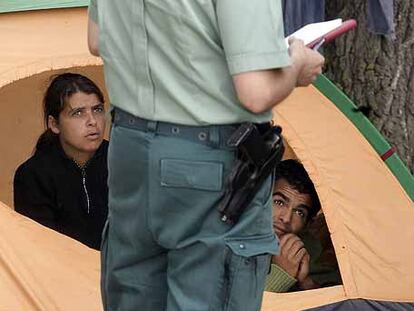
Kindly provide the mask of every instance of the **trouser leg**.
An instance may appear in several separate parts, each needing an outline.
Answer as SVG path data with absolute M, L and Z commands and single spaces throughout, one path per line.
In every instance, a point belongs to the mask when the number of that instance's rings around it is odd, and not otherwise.
M 167 260 L 166 250 L 159 246 L 154 240 L 148 226 L 148 217 L 147 210 L 149 189 L 146 181 L 149 175 L 148 156 L 148 140 L 144 133 L 116 126 L 112 129 L 109 153 L 109 207 L 108 226 L 104 237 L 102 253 L 102 291 L 105 310 L 135 311 L 139 310 L 148 311 L 165 310 L 167 294 L 166 276 Z
M 277 243 L 271 226 L 271 185 L 269 179 L 256 196 L 251 205 L 244 213 L 237 224 L 233 226 L 221 222 L 217 208 L 224 191 L 224 183 L 234 161 L 234 152 L 188 141 L 115 126 L 112 133 L 109 155 L 109 220 L 103 264 L 103 291 L 106 310 L 227 310 L 250 311 L 259 309 L 266 274 L 270 258 L 269 253 L 277 253 Z
M 168 287 L 167 311 L 187 310 L 198 311 L 205 310 L 252 311 L 260 308 L 265 279 L 270 263 L 270 253 L 277 253 L 277 241 L 273 233 L 271 219 L 271 182 L 270 177 L 235 226 L 221 222 L 217 207 L 224 190 L 224 181 L 232 167 L 234 159 L 234 152 L 168 137 L 158 137 L 154 143 L 151 155 L 151 164 L 154 172 L 160 172 L 152 177 L 150 182 L 152 200 L 150 206 L 151 227 L 160 244 L 169 250 L 167 275 Z

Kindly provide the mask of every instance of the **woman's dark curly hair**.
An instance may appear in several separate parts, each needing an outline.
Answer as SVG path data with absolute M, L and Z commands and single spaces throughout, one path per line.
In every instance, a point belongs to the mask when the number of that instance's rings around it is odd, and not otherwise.
M 300 193 L 305 194 L 309 194 L 311 198 L 312 202 L 312 207 L 310 211 L 309 210 L 308 220 L 312 219 L 318 212 L 320 210 L 321 206 L 318 196 L 313 183 L 305 169 L 301 163 L 293 159 L 289 159 L 280 162 L 275 171 L 275 181 L 283 178 L 296 190 Z

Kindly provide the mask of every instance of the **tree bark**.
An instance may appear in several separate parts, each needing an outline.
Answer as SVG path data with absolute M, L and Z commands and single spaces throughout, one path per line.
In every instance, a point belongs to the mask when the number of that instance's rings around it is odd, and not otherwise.
M 370 33 L 367 27 L 367 1 L 347 0 L 335 0 L 327 1 L 326 10 L 327 20 L 339 17 L 344 19 L 355 18 L 358 22 L 357 29 L 339 38 L 332 44 L 327 45 L 324 51 L 327 63 L 325 69 L 325 74 L 336 84 L 359 106 L 366 106 L 372 109 L 368 117 L 388 141 L 397 148 L 397 153 L 413 173 L 414 169 L 414 50 L 414 26 L 411 21 L 414 20 L 414 1 L 394 0 L 395 35 L 387 37 Z

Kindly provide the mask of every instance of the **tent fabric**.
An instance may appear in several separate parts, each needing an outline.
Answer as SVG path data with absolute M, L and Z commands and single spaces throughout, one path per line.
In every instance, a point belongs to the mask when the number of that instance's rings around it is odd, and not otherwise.
M 402 164 L 395 166 L 408 176 L 403 187 L 399 179 L 402 173 L 392 168 L 396 163 L 386 164 L 398 158 L 394 154 L 384 164 L 376 147 L 389 147 L 380 140 L 370 141 L 371 134 L 361 135 L 368 127 L 370 132 L 375 131 L 362 116 L 352 116 L 350 103 L 325 81 L 321 78 L 315 87 L 299 88 L 275 109 L 275 122 L 281 125 L 291 154 L 301 160 L 315 184 L 335 250 L 344 285 L 305 291 L 279 294 L 265 292 L 262 311 L 289 311 L 330 308 L 337 305 L 339 309 L 358 303 L 369 311 L 384 306 L 409 308 L 414 302 L 414 266 L 411 261 L 414 256 L 414 248 L 410 247 L 414 238 L 414 205 L 407 191 L 414 183 Z M 0 99 L 4 113 L 0 114 L 1 167 L 0 182 L 0 198 L 6 205 L 0 203 L 0 310 L 100 310 L 99 283 L 99 254 L 78 243 L 12 212 L 12 182 L 14 168 L 31 154 L 35 141 L 42 129 L 41 98 L 50 75 L 65 71 L 80 72 L 92 78 L 102 89 L 104 85 L 101 59 L 89 56 L 86 45 L 86 8 L 47 10 L 0 14 Z
M 69 310 L 102 310 L 99 289 L 99 252 L 89 248 L 78 242 L 44 227 L 37 223 L 16 213 L 0 202 L 0 310 Z
M 306 311 L 414 311 L 414 304 L 410 303 L 404 303 L 379 301 L 367 300 L 357 299 L 359 300 L 349 300 L 332 304 L 327 305 L 320 307 L 309 309 Z
M 335 286 L 333 287 L 323 288 L 298 292 L 280 293 L 276 293 L 264 292 L 264 293 L 261 311 L 291 311 L 304 310 L 315 307 L 318 307 L 343 301 L 347 299 L 347 297 L 343 286 Z
M 340 92 L 336 86 L 328 79 L 324 75 L 320 75 L 315 83 L 316 88 L 326 96 L 353 124 L 370 143 L 377 152 L 381 156 L 393 148 L 390 145 L 366 117 L 361 112 L 357 112 L 354 104 L 344 93 Z M 403 163 L 397 154 L 393 153 L 385 162 L 404 188 L 407 193 L 414 202 L 414 177 Z
M 293 94 L 275 108 L 275 122 L 282 126 L 283 134 L 296 156 L 301 160 L 314 182 L 319 195 L 340 268 L 346 299 L 355 299 L 360 298 L 401 302 L 414 302 L 414 266 L 411 261 L 414 254 L 414 248 L 408 247 L 414 240 L 414 231 L 411 224 L 414 217 L 414 207 L 411 200 L 398 181 L 369 143 L 343 113 L 315 88 L 311 87 L 296 89 Z M 265 310 L 285 310 L 278 302 L 278 294 L 268 293 L 273 301 L 273 307 Z M 292 301 L 292 310 L 306 309 L 313 306 L 303 306 L 301 302 Z
M 2 0 L 0 3 L 0 13 L 5 13 L 23 11 L 44 9 L 59 8 L 80 7 L 89 5 L 89 0 L 35 0 L 37 1 L 31 0 Z
M 93 56 L 88 52 L 87 41 L 87 8 L 62 9 L 0 14 L 0 32 L 1 36 L 0 45 L 1 56 L 0 61 L 0 88 L 12 82 L 46 71 L 79 66 L 96 65 L 102 65 L 101 59 Z

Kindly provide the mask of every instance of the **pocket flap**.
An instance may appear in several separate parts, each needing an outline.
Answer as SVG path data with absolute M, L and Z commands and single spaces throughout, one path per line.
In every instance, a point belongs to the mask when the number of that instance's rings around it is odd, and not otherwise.
M 213 191 L 222 191 L 223 167 L 223 163 L 215 162 L 192 161 L 173 159 L 161 159 L 161 185 L 165 187 L 179 187 Z
M 226 239 L 226 245 L 231 249 L 233 253 L 243 257 L 249 257 L 256 256 L 262 254 L 272 254 L 277 255 L 279 252 L 279 242 L 274 233 L 270 235 L 262 236 L 254 236 L 239 238 L 238 237 Z

